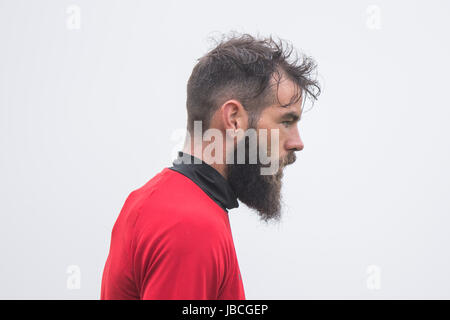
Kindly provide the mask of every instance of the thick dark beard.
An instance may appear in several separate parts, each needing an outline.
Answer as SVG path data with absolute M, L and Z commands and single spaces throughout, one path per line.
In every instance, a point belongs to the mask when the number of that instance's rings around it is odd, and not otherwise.
M 266 222 L 272 220 L 279 221 L 281 217 L 281 193 L 283 170 L 285 166 L 296 161 L 296 156 L 294 152 L 290 152 L 286 158 L 279 160 L 279 169 L 274 175 L 261 175 L 261 169 L 270 165 L 263 165 L 260 160 L 259 153 L 260 144 L 257 147 L 257 164 L 249 164 L 249 140 L 247 136 L 239 144 L 245 143 L 245 163 L 241 164 L 237 163 L 237 154 L 240 148 L 236 147 L 234 151 L 234 164 L 227 164 L 227 179 L 239 200 L 252 209 L 256 210 L 261 219 Z

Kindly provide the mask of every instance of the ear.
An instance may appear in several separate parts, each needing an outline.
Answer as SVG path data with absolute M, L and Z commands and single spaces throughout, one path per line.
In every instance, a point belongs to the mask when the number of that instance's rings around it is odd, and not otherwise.
M 242 104 L 238 100 L 232 99 L 227 101 L 221 106 L 220 111 L 221 113 L 223 126 L 225 130 L 229 129 L 235 131 L 239 129 L 247 130 L 248 118 L 248 114 Z

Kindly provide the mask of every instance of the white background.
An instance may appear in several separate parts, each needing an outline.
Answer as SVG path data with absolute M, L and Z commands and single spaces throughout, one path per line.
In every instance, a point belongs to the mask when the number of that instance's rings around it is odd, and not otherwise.
M 197 59 L 211 48 L 210 38 L 232 30 L 254 34 L 279 36 L 317 60 L 324 93 L 314 107 L 304 114 L 299 126 L 305 147 L 295 164 L 286 169 L 283 193 L 286 209 L 281 224 L 264 225 L 244 204 L 230 212 L 233 234 L 247 299 L 343 299 L 450 298 L 449 202 L 450 180 L 450 107 L 448 93 L 450 66 L 450 3 L 446 1 L 79 1 L 0 1 L 0 299 L 99 299 L 101 275 L 108 252 L 111 229 L 128 194 L 170 164 L 179 141 L 171 136 L 185 127 L 186 82 Z M 67 267 L 77 265 L 81 272 L 80 289 L 69 289 Z M 79 30 L 73 27 L 71 4 L 81 10 Z

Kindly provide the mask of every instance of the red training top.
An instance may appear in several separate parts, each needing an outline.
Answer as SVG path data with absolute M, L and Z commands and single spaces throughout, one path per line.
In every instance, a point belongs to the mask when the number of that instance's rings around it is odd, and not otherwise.
M 110 249 L 102 277 L 101 299 L 211 299 L 244 300 L 245 296 L 231 231 L 228 213 L 195 182 L 179 172 L 165 168 L 142 187 L 132 192 L 128 197 L 112 230 Z

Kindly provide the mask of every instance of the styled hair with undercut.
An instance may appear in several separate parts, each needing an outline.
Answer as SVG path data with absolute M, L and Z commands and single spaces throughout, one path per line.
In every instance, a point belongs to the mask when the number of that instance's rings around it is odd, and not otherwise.
M 193 131 L 194 121 L 202 121 L 203 132 L 210 127 L 210 118 L 218 108 L 229 99 L 236 99 L 241 103 L 249 114 L 249 125 L 254 127 L 263 109 L 278 100 L 278 87 L 283 75 L 297 84 L 298 91 L 289 105 L 295 103 L 300 99 L 309 99 L 313 102 L 317 99 L 321 91 L 320 86 L 316 78 L 316 64 L 313 59 L 303 54 L 299 54 L 290 43 L 284 40 L 270 36 L 265 38 L 258 38 L 248 34 L 241 34 L 231 33 L 223 36 L 220 40 L 215 40 L 215 47 L 198 60 L 189 78 L 187 86 L 187 99 L 186 103 L 188 118 L 187 128 L 189 132 Z M 276 89 L 272 88 L 271 78 L 275 79 Z

